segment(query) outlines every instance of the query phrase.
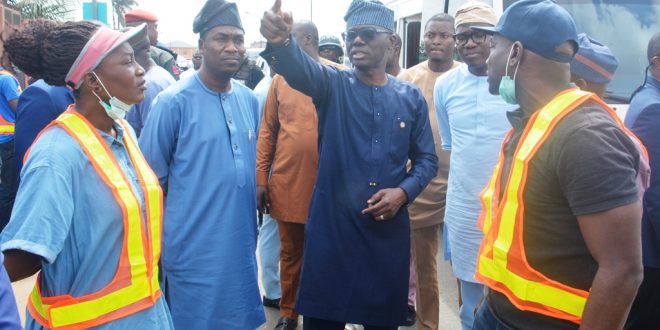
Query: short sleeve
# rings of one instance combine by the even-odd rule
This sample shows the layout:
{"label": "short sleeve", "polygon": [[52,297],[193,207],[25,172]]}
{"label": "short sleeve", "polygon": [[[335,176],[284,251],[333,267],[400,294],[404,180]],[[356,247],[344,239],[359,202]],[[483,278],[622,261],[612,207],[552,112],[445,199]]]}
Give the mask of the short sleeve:
{"label": "short sleeve", "polygon": [[0,91],[2,92],[2,96],[5,100],[7,102],[18,99],[20,95],[19,85],[15,78],[11,76],[3,73],[0,77]]}
{"label": "short sleeve", "polygon": [[602,212],[632,203],[639,199],[636,184],[636,177],[639,166],[639,154],[634,144],[622,129],[616,126],[613,121],[601,118],[609,115],[592,111],[580,120],[583,124],[565,136],[561,144],[561,148],[558,152],[557,175],[562,190],[575,216]]}
{"label": "short sleeve", "polygon": [[[72,180],[53,164],[43,164],[32,167],[29,160],[21,175],[21,183],[17,195],[11,218],[1,237],[1,247],[3,251],[14,249],[25,251],[40,256],[49,263],[53,263],[63,248],[69,232],[72,221],[74,208],[73,197]],[[34,154],[30,157],[38,156]]]}
{"label": "short sleeve", "polygon": [[22,168],[23,158],[26,152],[33,142],[41,130],[57,117],[54,108],[56,107],[49,95],[41,88],[29,86],[20,96],[17,105],[16,112],[15,143],[16,159],[19,165],[19,170]]}

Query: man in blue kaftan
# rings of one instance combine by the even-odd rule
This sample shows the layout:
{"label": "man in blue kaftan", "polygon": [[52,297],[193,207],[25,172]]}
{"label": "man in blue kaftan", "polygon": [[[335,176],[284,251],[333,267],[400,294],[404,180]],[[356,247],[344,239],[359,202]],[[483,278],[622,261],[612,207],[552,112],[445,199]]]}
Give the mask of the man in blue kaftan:
{"label": "man in blue kaftan", "polygon": [[200,48],[204,63],[192,78],[179,81],[156,97],[140,138],[140,145],[146,158],[158,176],[166,194],[163,233],[162,267],[164,275],[165,294],[176,329],[255,329],[265,321],[257,280],[256,245],[256,184],[255,180],[256,134],[258,122],[258,100],[248,88],[232,80],[231,76],[239,67],[245,52],[243,31],[235,4],[217,0],[209,0],[196,18],[193,29],[195,33],[200,33]]}
{"label": "man in blue kaftan", "polygon": [[[426,102],[418,87],[385,74],[385,65],[394,47],[393,12],[378,1],[354,0],[345,17],[347,24],[346,41],[350,58],[356,69],[344,71],[318,64],[303,52],[289,35],[291,19],[288,13],[281,13],[279,0],[272,9],[263,15],[261,31],[269,43],[262,55],[292,87],[311,97],[317,107],[319,126],[319,169],[306,227],[304,258],[296,309],[304,318],[305,329],[343,329],[344,323],[364,324],[365,329],[395,329],[406,321],[410,250],[410,229],[406,203],[410,203],[425,187],[437,172],[437,162]],[[405,166],[409,158],[413,167],[408,173]]]}

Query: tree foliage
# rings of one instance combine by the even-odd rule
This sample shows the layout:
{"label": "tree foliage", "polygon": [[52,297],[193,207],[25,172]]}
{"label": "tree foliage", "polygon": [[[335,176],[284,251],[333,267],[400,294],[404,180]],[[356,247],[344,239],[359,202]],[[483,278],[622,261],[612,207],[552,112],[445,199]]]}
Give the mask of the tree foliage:
{"label": "tree foliage", "polygon": [[112,4],[113,10],[115,14],[116,24],[117,28],[125,26],[124,15],[125,13],[138,4],[136,0],[112,0]]}
{"label": "tree foliage", "polygon": [[76,1],[58,0],[5,0],[4,2],[7,4],[15,7],[21,11],[22,19],[27,19],[44,18],[59,21],[63,21],[71,19],[72,12],[74,11],[74,6]]}

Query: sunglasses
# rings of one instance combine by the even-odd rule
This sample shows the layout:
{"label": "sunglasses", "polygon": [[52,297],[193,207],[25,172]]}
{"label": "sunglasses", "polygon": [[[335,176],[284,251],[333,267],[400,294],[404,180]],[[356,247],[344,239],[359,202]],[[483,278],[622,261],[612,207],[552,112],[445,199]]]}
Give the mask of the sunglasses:
{"label": "sunglasses", "polygon": [[393,33],[388,30],[382,30],[374,28],[365,28],[358,30],[349,30],[342,33],[343,40],[347,43],[353,43],[355,39],[359,36],[361,40],[367,43],[371,42],[375,38],[376,34],[381,33]]}
{"label": "sunglasses", "polygon": [[487,35],[485,32],[477,31],[470,33],[464,33],[452,35],[457,45],[461,45],[466,44],[469,39],[471,39],[474,43],[479,44],[483,43],[486,39]]}

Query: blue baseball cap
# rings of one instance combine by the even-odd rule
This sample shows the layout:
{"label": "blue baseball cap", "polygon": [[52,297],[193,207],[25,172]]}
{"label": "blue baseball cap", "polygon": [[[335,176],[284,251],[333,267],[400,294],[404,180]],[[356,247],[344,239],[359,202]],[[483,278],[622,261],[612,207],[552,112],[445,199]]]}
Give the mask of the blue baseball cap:
{"label": "blue baseball cap", "polygon": [[579,49],[572,61],[570,66],[570,70],[573,75],[580,77],[587,81],[600,84],[607,83],[611,81],[619,63],[615,56],[608,47],[584,34],[585,33],[578,34]]}
{"label": "blue baseball cap", "polygon": [[492,34],[497,33],[514,42],[518,41],[522,43],[525,48],[547,59],[564,63],[570,63],[573,56],[560,53],[555,50],[565,41],[572,41],[578,48],[578,40],[576,24],[570,14],[553,0],[522,0],[514,3],[506,9],[495,27],[474,26],[470,28]]}

